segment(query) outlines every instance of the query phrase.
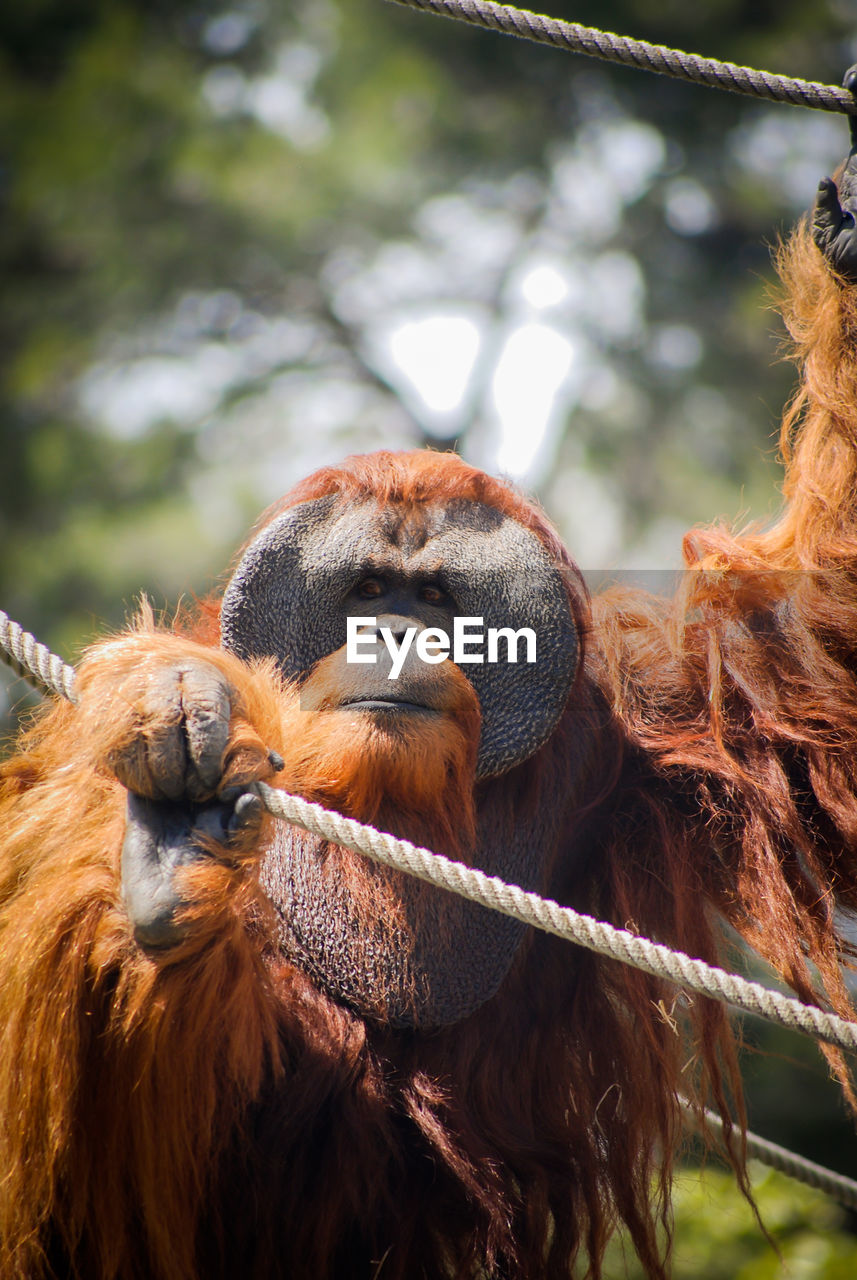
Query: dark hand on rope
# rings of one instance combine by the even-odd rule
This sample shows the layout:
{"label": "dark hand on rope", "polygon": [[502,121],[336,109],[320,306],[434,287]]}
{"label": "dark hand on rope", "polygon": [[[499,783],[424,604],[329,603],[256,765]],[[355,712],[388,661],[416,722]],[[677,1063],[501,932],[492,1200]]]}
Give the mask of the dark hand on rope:
{"label": "dark hand on rope", "polygon": [[187,800],[199,802],[209,798],[217,791],[221,778],[223,758],[229,736],[232,692],[228,683],[212,665],[198,661],[164,666],[150,676],[136,704],[134,733],[109,762],[117,777],[131,792],[156,800]]}
{"label": "dark hand on rope", "polygon": [[[857,283],[857,116],[850,114],[851,150],[840,173],[838,186],[831,178],[825,178],[820,182],[814,210],[812,227],[814,241],[835,271],[850,283]],[[847,71],[843,81],[844,87],[857,97],[857,64]]]}
{"label": "dark hand on rope", "polygon": [[109,760],[114,773],[129,791],[121,863],[121,892],[138,944],[150,950],[178,945],[186,931],[178,916],[184,901],[174,873],[218,854],[225,857],[256,845],[264,809],[259,798],[247,792],[247,785],[261,775],[270,777],[283,761],[259,743],[249,762],[227,758],[236,693],[215,666],[201,661],[169,662],[150,674],[134,703],[133,729],[124,747]]}
{"label": "dark hand on rope", "polygon": [[133,701],[133,716],[123,746],[112,755],[108,763],[120,782],[132,793],[155,800],[201,803],[217,795],[222,798],[223,788],[266,778],[282,766],[277,755],[266,750],[258,739],[248,742],[245,752],[227,757],[235,711],[235,690],[213,664],[189,659],[179,662],[166,662],[149,674],[140,687],[127,694]]}

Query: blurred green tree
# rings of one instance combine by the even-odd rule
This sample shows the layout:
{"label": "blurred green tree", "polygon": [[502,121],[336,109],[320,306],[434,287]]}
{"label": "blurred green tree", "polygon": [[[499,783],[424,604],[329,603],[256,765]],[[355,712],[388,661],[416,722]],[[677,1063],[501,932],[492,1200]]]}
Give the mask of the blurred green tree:
{"label": "blurred green tree", "polygon": [[[784,1176],[751,1164],[751,1180],[755,1202],[776,1249],[765,1239],[748,1203],[742,1198],[731,1175],[711,1166],[701,1176],[690,1172],[677,1177],[674,1196],[675,1226],[672,1280],[781,1280],[851,1280],[857,1270],[857,1241],[847,1228],[845,1214],[819,1193],[798,1186]],[[644,1280],[642,1271],[620,1234],[610,1244],[604,1272],[608,1280]]]}
{"label": "blurred green tree", "polygon": [[[609,567],[635,546],[655,564],[683,523],[744,507],[762,515],[770,507],[773,468],[762,461],[789,374],[767,368],[773,350],[760,304],[770,275],[764,241],[811,196],[815,176],[844,144],[844,124],[824,115],[766,106],[543,49],[368,0],[287,5],[41,0],[0,17],[2,199],[0,336],[3,350],[0,599],[10,612],[69,652],[104,620],[115,623],[141,587],[163,600],[205,584],[256,507],[321,458],[380,444],[457,439],[479,462],[517,464],[525,482],[539,484],[587,568]],[[718,2],[650,7],[624,2],[554,6],[560,15],[811,76],[836,80],[852,55],[844,6]],[[490,392],[510,335],[534,318],[567,341],[555,354],[572,365],[535,458],[504,448]],[[482,347],[460,404],[436,411],[389,351],[391,331],[437,313],[471,325]],[[536,269],[542,269],[542,302],[521,294]],[[411,347],[431,335],[412,323]]]}

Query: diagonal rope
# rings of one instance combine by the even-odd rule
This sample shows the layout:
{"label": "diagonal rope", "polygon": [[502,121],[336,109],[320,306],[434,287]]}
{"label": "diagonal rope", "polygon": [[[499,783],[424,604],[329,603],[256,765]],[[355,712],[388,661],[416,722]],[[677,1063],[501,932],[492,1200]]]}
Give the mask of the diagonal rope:
{"label": "diagonal rope", "polygon": [[772,101],[781,101],[810,108],[857,115],[857,102],[850,92],[840,87],[766,72],[603,31],[487,0],[392,0],[401,5],[480,26],[524,39],[708,86]]}
{"label": "diagonal rope", "polygon": [[317,835],[539,929],[704,995],[733,1005],[775,1023],[847,1049],[857,1049],[857,1024],[672,949],[569,908],[499,879],[361,823],[258,781],[252,786],[270,813]]}
{"label": "diagonal rope", "polygon": [[[745,1132],[747,1157],[757,1160],[791,1178],[826,1194],[848,1209],[857,1210],[857,1181],[828,1169],[818,1164],[750,1131]],[[705,1127],[715,1131],[726,1146],[723,1121],[719,1115],[707,1108],[703,1110],[704,1124],[696,1109],[685,1100],[680,1098],[681,1105],[688,1122],[700,1131]],[[734,1132],[730,1136],[729,1145],[733,1155],[740,1159],[740,1144],[737,1136]]]}
{"label": "diagonal rope", "polygon": [[74,669],[63,662],[59,656],[53,653],[43,644],[37,641],[34,636],[8,617],[4,611],[0,610],[0,646],[7,656],[7,661],[20,675],[41,692],[45,690],[74,702]]}

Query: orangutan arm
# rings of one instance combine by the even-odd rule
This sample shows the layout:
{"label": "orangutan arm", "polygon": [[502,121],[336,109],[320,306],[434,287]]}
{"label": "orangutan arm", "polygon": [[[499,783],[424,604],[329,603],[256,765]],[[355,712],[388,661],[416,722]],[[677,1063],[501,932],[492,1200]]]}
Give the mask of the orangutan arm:
{"label": "orangutan arm", "polygon": [[[777,264],[784,287],[781,307],[801,381],[783,417],[779,446],[785,466],[784,508],[778,521],[762,534],[750,529],[736,538],[720,526],[693,531],[686,540],[686,558],[690,564],[716,568],[733,564],[737,548],[739,562],[760,570],[787,571],[839,570],[843,576],[828,578],[827,589],[854,601],[852,576],[857,558],[857,125],[852,123],[853,149],[838,171],[836,180],[822,180],[813,213],[802,221],[779,251]],[[846,85],[857,84],[857,67],[846,76]]]}
{"label": "orangutan arm", "polygon": [[81,726],[94,770],[111,772],[128,789],[121,866],[122,898],[138,944],[157,949],[179,944],[185,931],[178,918],[185,903],[180,869],[197,865],[209,855],[234,858],[258,847],[262,817],[261,801],[244,790],[247,784],[282,767],[281,758],[264,744],[253,724],[263,725],[271,734],[278,734],[277,684],[268,673],[253,672],[232,656],[173,635],[144,630],[97,647],[82,665],[77,681]]}
{"label": "orangutan arm", "polygon": [[[851,283],[857,282],[857,183],[857,116],[851,115],[849,121],[851,132],[851,151],[841,167],[836,181],[825,177],[820,182],[812,220],[813,239],[833,269],[842,279]],[[857,64],[848,70],[843,81],[844,87],[857,95]]]}
{"label": "orangutan arm", "polygon": [[850,273],[857,155],[852,154],[841,173],[838,196],[824,183],[814,221],[805,218],[780,251],[778,264],[785,288],[783,312],[800,372],[798,389],[784,416],[780,445],[785,467],[783,512],[771,527],[735,530],[720,523],[695,529],[685,538],[686,573],[674,600],[648,599],[630,589],[605,595],[594,605],[600,675],[623,722],[672,796],[683,795],[689,820],[699,822],[698,872],[703,892],[806,1000],[814,998],[809,955],[832,1002],[844,1014],[852,1009],[840,971],[844,950],[834,906],[857,907],[857,284]]}
{"label": "orangutan arm", "polygon": [[[0,1275],[31,1278],[43,1274],[39,1226],[53,1214],[75,1250],[75,1224],[87,1222],[83,1256],[92,1260],[134,1255],[133,1225],[149,1203],[178,1275],[192,1275],[193,1237],[187,1235],[189,1195],[203,1196],[213,1151],[229,1131],[242,1104],[279,1063],[277,1009],[265,960],[260,897],[254,869],[266,827],[250,824],[224,839],[210,827],[217,807],[234,812],[234,801],[218,801],[214,793],[272,773],[267,744],[278,740],[277,681],[222,653],[164,633],[134,632],[96,646],[78,669],[78,704],[58,703],[29,731],[20,753],[0,768],[0,1014],[4,1043],[0,1064],[0,1115],[17,1121],[0,1125]],[[228,723],[215,725],[223,753],[217,768],[208,749],[192,746],[183,767],[208,826],[204,852],[180,872],[184,934],[169,948],[141,947],[120,888],[120,864],[129,795],[117,772],[144,791],[174,785],[161,760],[179,755],[176,742],[182,723],[167,675],[179,666],[229,702]],[[158,748],[141,757],[140,741]],[[93,1216],[90,1197],[102,1206]]]}

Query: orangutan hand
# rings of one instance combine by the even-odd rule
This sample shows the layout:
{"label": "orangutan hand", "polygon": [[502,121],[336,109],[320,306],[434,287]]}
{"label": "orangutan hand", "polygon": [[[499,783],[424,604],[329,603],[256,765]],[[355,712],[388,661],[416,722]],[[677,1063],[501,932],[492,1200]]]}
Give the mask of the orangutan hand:
{"label": "orangutan hand", "polygon": [[248,853],[256,847],[263,817],[262,801],[245,789],[255,779],[269,777],[283,766],[281,757],[268,749],[248,718],[245,698],[219,664],[185,651],[169,639],[143,637],[107,652],[101,664],[101,682],[110,688],[109,712],[120,726],[106,759],[109,766],[128,791],[125,833],[121,857],[121,893],[136,940],[143,948],[158,951],[177,946],[189,932],[180,912],[186,904],[178,872],[214,856],[227,858]]}
{"label": "orangutan hand", "polygon": [[[852,148],[840,172],[838,185],[830,178],[823,178],[820,183],[813,214],[812,229],[814,241],[834,270],[851,284],[857,282],[857,116],[850,115]],[[857,97],[857,65],[850,67],[844,78],[844,87]]]}
{"label": "orangutan hand", "polygon": [[243,695],[216,661],[209,661],[181,648],[171,637],[141,637],[101,649],[94,673],[86,678],[86,690],[92,695],[93,711],[101,711],[109,730],[102,760],[131,793],[152,800],[201,803],[260,779],[269,779],[283,764],[278,754],[269,750],[248,718]]}
{"label": "orangutan hand", "polygon": [[237,849],[253,844],[260,828],[263,810],[262,801],[256,796],[243,790],[220,801],[212,801],[204,805],[148,800],[129,792],[126,807],[126,827],[121,856],[121,893],[137,943],[146,949],[159,950],[177,945],[186,935],[188,929],[176,920],[183,901],[175,880],[175,871],[204,860],[214,848]]}
{"label": "orangutan hand", "polygon": [[134,699],[134,735],[111,754],[110,765],[119,780],[134,794],[152,799],[201,801],[214,795],[221,784],[224,757],[229,739],[234,690],[214,665],[192,658],[151,670]]}

